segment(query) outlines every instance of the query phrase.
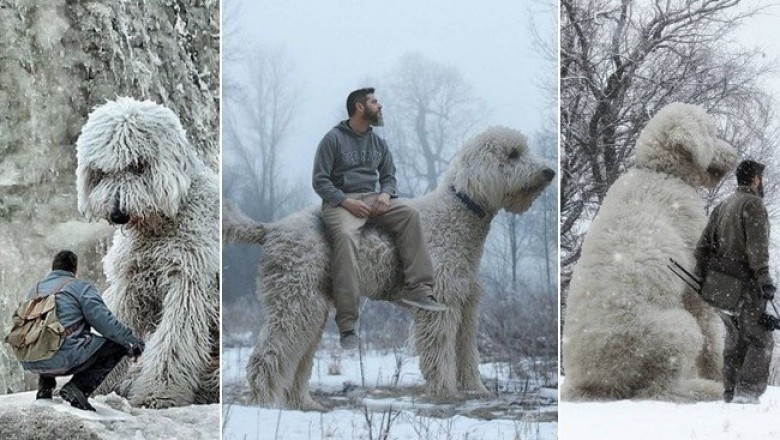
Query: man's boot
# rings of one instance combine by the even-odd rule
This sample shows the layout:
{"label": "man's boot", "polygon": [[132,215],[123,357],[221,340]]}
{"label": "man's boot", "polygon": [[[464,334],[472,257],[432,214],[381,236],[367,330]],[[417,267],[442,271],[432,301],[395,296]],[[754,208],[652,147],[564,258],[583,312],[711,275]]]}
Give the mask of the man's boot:
{"label": "man's boot", "polygon": [[400,301],[408,305],[431,311],[439,312],[448,310],[446,306],[438,302],[433,295],[431,289],[415,289],[417,290],[404,292],[400,296]]}
{"label": "man's boot", "polygon": [[48,376],[40,375],[38,381],[38,390],[36,395],[36,399],[52,399],[53,395],[53,392],[56,387],[56,380],[53,376]]}
{"label": "man's boot", "polygon": [[79,388],[71,382],[69,382],[60,389],[60,395],[63,399],[71,404],[71,406],[78,408],[78,409],[96,412],[96,409],[89,403],[87,398]]}

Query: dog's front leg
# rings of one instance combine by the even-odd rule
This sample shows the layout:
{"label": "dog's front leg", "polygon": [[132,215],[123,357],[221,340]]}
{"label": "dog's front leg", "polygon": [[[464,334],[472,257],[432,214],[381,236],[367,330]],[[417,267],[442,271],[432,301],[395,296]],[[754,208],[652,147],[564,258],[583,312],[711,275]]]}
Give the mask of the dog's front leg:
{"label": "dog's front leg", "polygon": [[171,268],[166,277],[162,277],[159,287],[165,294],[162,306],[161,318],[155,331],[147,342],[147,347],[141,359],[141,371],[132,386],[130,393],[131,404],[153,408],[163,408],[193,403],[199,386],[199,379],[210,363],[212,342],[209,330],[210,324],[218,320],[219,300],[218,292],[203,276],[203,272],[191,268],[186,270]]}

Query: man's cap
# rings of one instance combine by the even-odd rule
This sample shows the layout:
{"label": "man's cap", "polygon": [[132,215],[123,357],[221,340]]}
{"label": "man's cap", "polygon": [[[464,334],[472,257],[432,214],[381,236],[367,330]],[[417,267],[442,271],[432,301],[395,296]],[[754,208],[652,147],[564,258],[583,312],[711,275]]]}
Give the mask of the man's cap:
{"label": "man's cap", "polygon": [[756,161],[750,160],[743,160],[738,166],[736,170],[736,176],[738,184],[742,185],[746,185],[750,184],[754,177],[762,175],[765,167],[766,166]]}

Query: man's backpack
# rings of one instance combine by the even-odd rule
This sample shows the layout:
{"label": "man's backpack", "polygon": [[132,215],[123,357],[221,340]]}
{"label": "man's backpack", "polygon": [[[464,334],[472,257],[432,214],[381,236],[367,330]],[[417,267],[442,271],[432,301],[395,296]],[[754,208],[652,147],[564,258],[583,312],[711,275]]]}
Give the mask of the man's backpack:
{"label": "man's backpack", "polygon": [[707,304],[720,310],[729,315],[737,315],[743,302],[743,295],[744,287],[747,283],[744,279],[714,269],[710,269],[705,276],[700,293],[701,297]]}
{"label": "man's backpack", "polygon": [[12,329],[4,340],[12,347],[13,353],[19,361],[34,362],[49,359],[58,351],[67,336],[71,333],[73,329],[66,329],[57,318],[55,297],[68,284],[75,279],[67,278],[53,290],[51,294],[42,297],[39,292],[40,282],[36,287],[35,295],[30,299],[22,302],[14,313]]}

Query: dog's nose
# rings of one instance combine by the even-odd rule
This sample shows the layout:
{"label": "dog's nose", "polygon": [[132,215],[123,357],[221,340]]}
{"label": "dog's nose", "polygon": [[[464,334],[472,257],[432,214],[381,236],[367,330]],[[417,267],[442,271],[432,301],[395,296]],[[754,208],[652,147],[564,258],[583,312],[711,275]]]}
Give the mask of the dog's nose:
{"label": "dog's nose", "polygon": [[551,181],[554,178],[555,174],[555,172],[551,169],[547,168],[543,170],[542,173],[544,177],[547,181]]}
{"label": "dog's nose", "polygon": [[128,223],[130,219],[129,215],[121,210],[120,203],[120,198],[119,191],[116,191],[114,199],[114,203],[110,214],[109,219],[112,224],[117,224],[122,225]]}

